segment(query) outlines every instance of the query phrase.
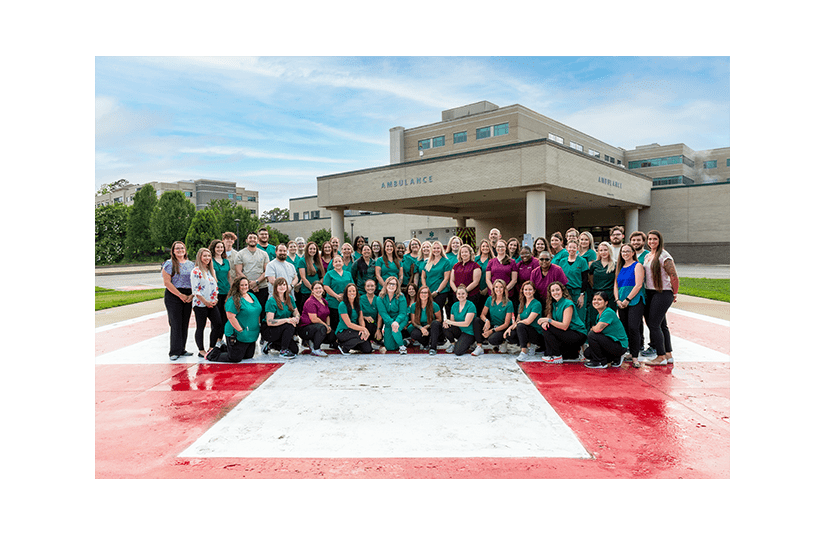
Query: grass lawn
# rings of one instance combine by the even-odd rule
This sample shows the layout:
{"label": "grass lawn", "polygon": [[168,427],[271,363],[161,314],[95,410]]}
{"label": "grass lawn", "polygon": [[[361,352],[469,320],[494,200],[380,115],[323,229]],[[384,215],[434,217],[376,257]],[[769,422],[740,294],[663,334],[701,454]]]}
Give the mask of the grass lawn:
{"label": "grass lawn", "polygon": [[679,277],[679,293],[687,295],[727,302],[730,303],[730,279],[689,278],[685,278]]}
{"label": "grass lawn", "polygon": [[164,289],[134,290],[136,291],[121,291],[103,288],[99,287],[95,287],[95,311],[146,301],[157,299],[163,297]]}

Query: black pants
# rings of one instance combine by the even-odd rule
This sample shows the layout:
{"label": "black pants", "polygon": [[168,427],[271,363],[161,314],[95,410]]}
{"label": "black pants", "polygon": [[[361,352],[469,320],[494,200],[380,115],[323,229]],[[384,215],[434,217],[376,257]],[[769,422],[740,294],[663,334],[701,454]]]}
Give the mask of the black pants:
{"label": "black pants", "polygon": [[372,347],[369,340],[362,340],[361,337],[360,332],[352,329],[345,329],[337,334],[336,336],[340,349],[344,352],[348,352],[353,349],[359,351],[364,354],[368,354],[372,352]]}
{"label": "black pants", "polygon": [[[173,294],[167,289],[164,294],[164,303],[166,308],[168,320],[170,328],[170,345],[169,356],[181,356],[185,351],[185,346],[188,335],[188,328],[192,310],[192,302],[185,303],[178,297]],[[191,295],[191,289],[187,288],[178,288],[179,292],[185,295]]]}
{"label": "black pants", "polygon": [[590,331],[587,336],[588,346],[583,353],[586,358],[599,364],[609,364],[613,362],[618,362],[619,358],[626,352],[626,348],[622,347],[619,343],[609,338],[603,334]]}
{"label": "black pants", "polygon": [[483,343],[482,330],[483,325],[478,317],[474,317],[472,324],[474,334],[471,335],[462,331],[459,327],[451,326],[444,330],[445,335],[448,340],[455,345],[454,350],[455,355],[465,354],[474,341],[479,344]]}
{"label": "black pants", "polygon": [[424,347],[429,349],[436,350],[439,342],[443,335],[443,328],[441,322],[434,320],[429,327],[429,334],[425,336],[419,328],[413,326],[410,335],[412,339],[419,343]]}
{"label": "black pants", "polygon": [[[228,320],[225,308],[225,304],[227,296],[227,294],[218,294],[218,302],[217,307],[219,311],[221,319],[221,325],[225,326]],[[220,333],[223,334],[223,331]]]}
{"label": "black pants", "polygon": [[637,304],[624,308],[618,308],[618,315],[627,335],[629,346],[628,350],[632,358],[637,358],[640,350],[640,346],[643,329],[642,328],[642,321],[644,313],[644,305],[640,300]]}
{"label": "black pants", "polygon": [[216,342],[222,338],[224,325],[220,316],[220,311],[217,306],[212,307],[194,306],[193,309],[195,316],[196,322],[195,341],[199,351],[204,351],[203,336],[207,320],[208,319],[210,323],[209,349],[215,347]]}
{"label": "black pants", "polygon": [[[449,318],[449,309],[446,308],[449,295],[447,289],[433,298],[433,301],[438,305],[442,312],[442,318]],[[431,290],[432,293],[432,287]]]}
{"label": "black pants", "polygon": [[546,348],[546,354],[550,356],[562,356],[563,360],[577,360],[580,348],[587,340],[587,335],[569,328],[567,330],[563,330],[549,324],[547,329],[542,331],[542,335],[544,339]]}
{"label": "black pants", "polygon": [[671,338],[666,319],[666,314],[673,302],[673,293],[670,289],[659,292],[648,289],[646,295],[646,300],[644,317],[650,333],[650,342],[657,352],[657,356],[661,356],[672,351]]}
{"label": "black pants", "polygon": [[504,333],[507,329],[499,331],[495,331],[487,338],[487,342],[493,346],[499,346],[505,342]]}
{"label": "black pants", "polygon": [[527,347],[529,343],[535,344],[538,350],[540,351],[544,349],[544,337],[531,325],[519,323],[507,339],[508,343],[517,343],[522,350]]}
{"label": "black pants", "polygon": [[290,323],[286,323],[278,326],[265,326],[261,334],[263,340],[270,343],[270,349],[283,350],[288,349],[294,353],[298,353],[298,347],[297,343],[293,338],[295,333],[296,327]]}
{"label": "black pants", "polygon": [[266,326],[265,317],[266,319],[266,314],[265,310],[267,301],[269,297],[269,292],[268,287],[266,288],[257,290],[252,292],[256,297],[261,305],[262,311],[260,316],[261,330]]}
{"label": "black pants", "polygon": [[213,362],[225,362],[238,363],[244,360],[253,358],[255,350],[255,342],[243,343],[245,342],[235,342],[230,344],[227,351],[223,351],[213,358],[208,359]]}
{"label": "black pants", "polygon": [[321,345],[325,343],[331,345],[335,345],[337,340],[332,330],[327,334],[326,325],[317,323],[311,323],[311,324],[299,327],[298,330],[299,337],[307,344],[311,341],[315,350],[320,349]]}

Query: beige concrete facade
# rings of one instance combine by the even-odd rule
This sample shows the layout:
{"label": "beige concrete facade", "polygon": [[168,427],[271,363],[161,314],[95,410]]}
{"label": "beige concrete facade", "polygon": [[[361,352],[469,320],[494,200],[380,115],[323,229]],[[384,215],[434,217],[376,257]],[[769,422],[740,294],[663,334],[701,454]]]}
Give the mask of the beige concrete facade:
{"label": "beige concrete facade", "polygon": [[[197,210],[204,209],[212,199],[228,199],[251,211],[254,217],[259,215],[258,206],[258,192],[238,186],[234,182],[230,182],[202,179],[190,181],[181,181],[172,183],[162,182],[148,182],[156,191],[158,198],[166,191],[182,191],[187,199],[195,205]],[[129,205],[134,204],[134,196],[143,184],[131,184],[125,187],[120,188],[106,194],[95,196],[95,206],[100,206],[118,203]]]}
{"label": "beige concrete facade", "polygon": [[[304,198],[308,206],[317,202],[316,214],[334,234],[350,233],[353,222],[366,218],[376,223],[356,225],[354,234],[373,238],[391,237],[409,239],[415,229],[443,227],[475,227],[476,237],[486,237],[490,229],[496,226],[504,237],[546,236],[571,227],[592,232],[596,241],[605,240],[612,225],[623,225],[627,237],[633,230],[662,230],[671,253],[675,249],[685,262],[729,263],[730,148],[694,151],[684,144],[642,146],[632,150],[612,146],[517,104],[501,108],[486,101],[443,111],[441,122],[407,129],[397,126],[390,129],[390,165],[317,177],[318,198]],[[297,201],[290,214],[313,212]],[[653,187],[658,180],[681,185]],[[364,212],[383,212],[379,215],[358,215]],[[704,164],[716,159],[716,167]]]}

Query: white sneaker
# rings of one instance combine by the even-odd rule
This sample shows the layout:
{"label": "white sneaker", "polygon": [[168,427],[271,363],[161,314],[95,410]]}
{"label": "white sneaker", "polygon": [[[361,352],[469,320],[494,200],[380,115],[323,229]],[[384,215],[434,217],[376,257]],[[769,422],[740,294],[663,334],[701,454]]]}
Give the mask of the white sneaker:
{"label": "white sneaker", "polygon": [[478,345],[475,350],[471,353],[474,356],[479,356],[483,354],[484,354],[484,352],[483,348],[479,345]]}
{"label": "white sneaker", "polygon": [[399,347],[399,354],[402,355],[406,355],[407,353],[407,347],[402,345],[402,346]]}
{"label": "white sneaker", "polygon": [[446,349],[446,353],[448,353],[452,354],[454,351],[454,344],[450,344]]}
{"label": "white sneaker", "polygon": [[530,346],[528,349],[528,355],[532,357],[536,356],[536,349],[534,345],[530,345]]}
{"label": "white sneaker", "polygon": [[562,356],[542,356],[542,360],[547,363],[556,364],[561,364],[563,361]]}
{"label": "white sneaker", "polygon": [[522,362],[526,362],[530,360],[531,360],[529,354],[523,351],[522,350],[516,358],[517,361]]}
{"label": "white sneaker", "polygon": [[322,357],[326,357],[329,355],[323,351],[319,349],[320,350],[312,350],[311,353],[313,356]]}

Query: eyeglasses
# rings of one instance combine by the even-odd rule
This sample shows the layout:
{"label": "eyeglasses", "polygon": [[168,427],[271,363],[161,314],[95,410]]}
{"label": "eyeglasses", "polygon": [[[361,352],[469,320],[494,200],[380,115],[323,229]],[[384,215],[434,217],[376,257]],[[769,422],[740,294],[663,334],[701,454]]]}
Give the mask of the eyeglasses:
{"label": "eyeglasses", "polygon": [[539,261],[542,262],[548,262],[551,260],[548,258],[539,258]]}

